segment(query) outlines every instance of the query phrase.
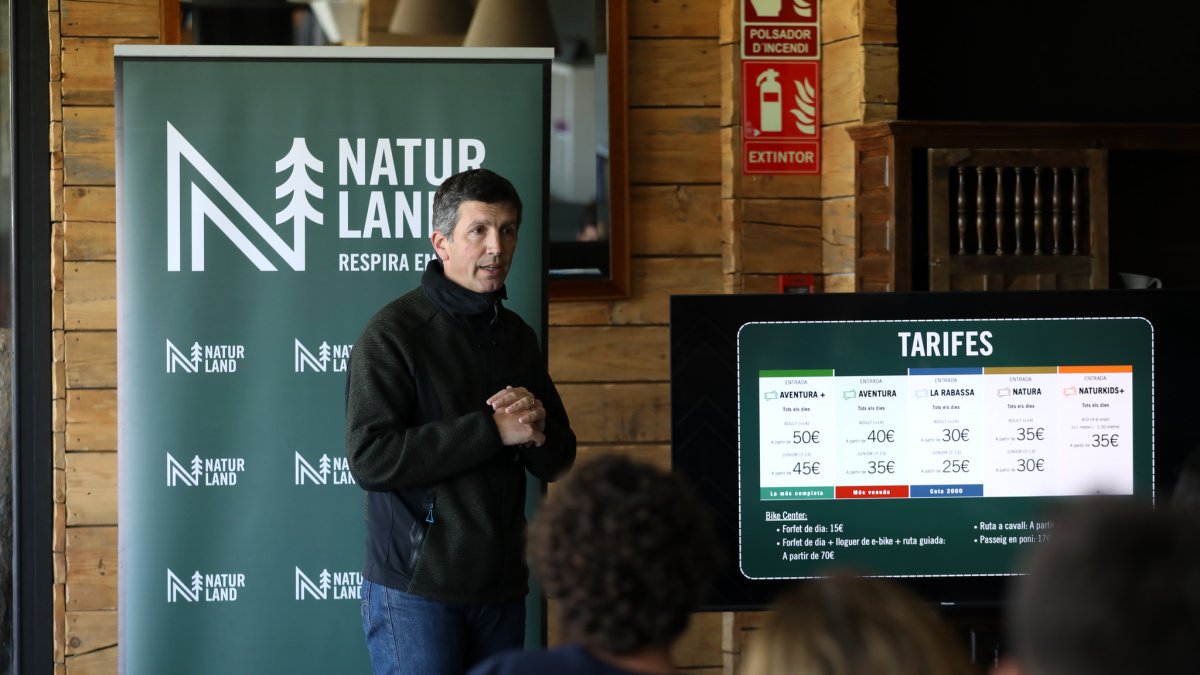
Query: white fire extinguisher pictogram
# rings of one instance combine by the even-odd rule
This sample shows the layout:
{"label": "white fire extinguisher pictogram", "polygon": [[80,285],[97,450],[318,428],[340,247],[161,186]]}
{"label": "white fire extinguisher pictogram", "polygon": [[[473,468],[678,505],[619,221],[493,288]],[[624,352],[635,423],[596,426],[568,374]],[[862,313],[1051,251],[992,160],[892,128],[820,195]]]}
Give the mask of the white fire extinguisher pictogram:
{"label": "white fire extinguisher pictogram", "polygon": [[781,97],[782,89],[777,79],[779,73],[773,69],[768,69],[760,74],[756,80],[756,84],[759,88],[760,104],[760,131],[765,132],[782,132],[782,102]]}

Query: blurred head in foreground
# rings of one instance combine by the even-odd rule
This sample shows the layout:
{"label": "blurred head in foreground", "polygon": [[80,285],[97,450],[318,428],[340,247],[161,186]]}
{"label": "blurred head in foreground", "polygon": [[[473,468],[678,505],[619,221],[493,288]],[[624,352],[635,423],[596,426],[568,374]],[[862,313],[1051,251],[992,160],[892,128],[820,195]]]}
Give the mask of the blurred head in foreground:
{"label": "blurred head in foreground", "polygon": [[1200,527],[1194,517],[1176,511],[1155,511],[1122,503],[1092,502],[1058,520],[1051,541],[1033,552],[1026,566],[1027,575],[1015,583],[1007,622],[1013,655],[1000,672],[1016,675],[1126,675],[1130,673],[1168,675],[1200,672]]}
{"label": "blurred head in foreground", "polygon": [[763,629],[751,635],[742,673],[746,675],[971,675],[976,673],[934,610],[906,588],[887,580],[838,575],[832,577],[800,583],[784,593],[775,603]]}

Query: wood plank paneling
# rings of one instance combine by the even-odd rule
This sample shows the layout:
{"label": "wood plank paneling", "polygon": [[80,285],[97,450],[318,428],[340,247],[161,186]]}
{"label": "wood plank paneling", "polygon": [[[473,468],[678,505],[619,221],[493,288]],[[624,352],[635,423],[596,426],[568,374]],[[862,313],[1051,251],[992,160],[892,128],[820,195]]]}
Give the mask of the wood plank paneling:
{"label": "wood plank paneling", "polygon": [[853,142],[846,130],[851,124],[822,127],[822,160],[823,164],[822,187],[822,196],[828,198],[849,196],[854,193],[854,161],[855,155]]}
{"label": "wood plank paneling", "polygon": [[[557,301],[549,304],[549,313],[548,322],[550,326],[573,325],[606,325],[611,323],[611,315],[612,301],[573,301],[567,302]],[[556,346],[551,344],[551,351]]]}
{"label": "wood plank paneling", "polygon": [[715,294],[721,292],[721,260],[716,257],[701,258],[641,258],[632,260],[631,280],[633,292],[630,300],[614,303],[612,315],[614,324],[657,324],[666,325],[669,321],[669,297],[673,294]]}
{"label": "wood plank paneling", "polygon": [[823,43],[830,43],[860,35],[860,5],[863,0],[823,0],[820,4],[820,23],[821,39]]}
{"label": "wood plank paneling", "polygon": [[863,90],[861,100],[870,103],[898,104],[899,92],[898,69],[898,47],[892,46],[868,45],[863,48]]}
{"label": "wood plank paneling", "polygon": [[117,605],[117,527],[73,527],[66,530],[67,586],[66,606],[68,611],[115,610]]}
{"label": "wood plank paneling", "polygon": [[672,662],[680,668],[720,668],[722,664],[722,614],[717,612],[698,612],[691,615],[689,624],[684,633],[672,648]]}
{"label": "wood plank paneling", "polygon": [[670,437],[669,385],[665,382],[656,383],[613,384],[568,384],[557,386],[571,421],[571,425],[580,444],[613,443],[665,443]]}
{"label": "wood plank paneling", "polygon": [[109,610],[66,613],[66,652],[68,656],[86,653],[117,645],[118,623],[117,611]]}
{"label": "wood plank paneling", "polygon": [[117,525],[117,454],[113,452],[68,452],[66,460],[67,526]]}
{"label": "wood plank paneling", "polygon": [[64,206],[63,213],[63,220],[73,220],[115,222],[115,188],[109,187],[65,187],[63,192],[64,196],[63,202]]}
{"label": "wood plank paneling", "polygon": [[717,36],[718,16],[722,0],[630,0],[628,11],[629,21],[628,30],[630,37],[713,37]]}
{"label": "wood plank paneling", "polygon": [[837,124],[860,119],[863,96],[863,48],[859,39],[856,37],[824,46],[822,56],[822,76],[821,121],[823,125]]}
{"label": "wood plank paneling", "polygon": [[65,174],[64,181],[66,185],[115,185],[115,146],[113,109],[109,107],[77,106],[64,107],[63,115],[65,160]]}
{"label": "wood plank paneling", "polygon": [[116,331],[76,331],[68,333],[66,337],[67,383],[68,387],[112,389],[117,386],[116,353]]}
{"label": "wood plank paneling", "polygon": [[822,271],[827,274],[838,273],[853,273],[855,256],[855,201],[853,197],[843,197],[823,201],[822,229],[823,233],[822,262]]}
{"label": "wood plank paneling", "polygon": [[556,383],[581,382],[626,382],[667,381],[667,328],[660,326],[625,326],[589,328],[563,327],[551,328],[549,338],[556,347],[550,355],[550,371]]}
{"label": "wood plank paneling", "polygon": [[577,448],[576,468],[582,463],[604,456],[622,456],[634,460],[647,463],[666,471],[671,470],[671,450],[669,444],[643,444],[639,445],[621,444],[614,445],[582,445]]}
{"label": "wood plank paneling", "polygon": [[112,262],[73,262],[66,264],[64,283],[64,324],[66,330],[116,330],[116,264]]}
{"label": "wood plank paneling", "polygon": [[118,651],[117,647],[112,647],[85,654],[66,657],[66,672],[70,675],[111,675],[118,672]]}
{"label": "wood plank paneling", "polygon": [[743,272],[748,273],[812,273],[821,271],[821,230],[819,226],[801,227],[766,225],[747,223],[743,225],[742,242]]}
{"label": "wood plank paneling", "polygon": [[117,44],[154,44],[154,40],[126,38],[65,37],[62,41],[62,81],[59,98],[59,105],[81,105],[112,106],[114,101],[114,70],[113,47]]}
{"label": "wood plank paneling", "polygon": [[632,250],[635,255],[710,255],[719,256],[721,251],[720,206],[719,185],[634,186],[630,198]]}
{"label": "wood plank paneling", "polygon": [[822,201],[817,199],[762,199],[745,200],[741,202],[741,221],[744,227],[747,223],[803,227],[820,227],[822,216]]}
{"label": "wood plank paneling", "polygon": [[631,184],[688,184],[703,183],[716,184],[720,182],[721,163],[719,141],[719,108],[643,108],[629,110],[629,151]]}
{"label": "wood plank paneling", "polygon": [[631,106],[648,107],[720,106],[721,97],[720,65],[716,38],[702,39],[655,39],[629,40],[629,61],[637,67],[637,77],[629,78],[629,101]]}
{"label": "wood plank paneling", "polygon": [[72,389],[67,396],[66,425],[66,449],[73,452],[84,451],[117,450],[117,391],[113,389]]}
{"label": "wood plank paneling", "polygon": [[846,274],[835,274],[829,275],[824,278],[824,292],[829,293],[851,293],[855,292],[855,281],[853,272]]}
{"label": "wood plank paneling", "polygon": [[160,26],[158,0],[108,0],[101,2],[90,0],[60,0],[62,36],[155,37],[159,36]]}
{"label": "wood plank paneling", "polygon": [[898,43],[897,34],[897,21],[896,0],[853,0],[862,3],[861,18],[861,33],[865,44],[887,44],[894,45]]}
{"label": "wood plank paneling", "polygon": [[66,261],[116,261],[116,232],[115,223],[94,221],[69,221],[64,224],[64,255]]}

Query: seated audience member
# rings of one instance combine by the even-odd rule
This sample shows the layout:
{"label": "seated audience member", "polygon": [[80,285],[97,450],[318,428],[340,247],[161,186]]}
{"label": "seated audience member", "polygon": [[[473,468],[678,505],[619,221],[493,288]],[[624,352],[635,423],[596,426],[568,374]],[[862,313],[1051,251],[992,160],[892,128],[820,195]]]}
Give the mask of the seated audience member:
{"label": "seated audience member", "polygon": [[501,675],[533,673],[620,675],[632,673],[673,673],[670,648],[686,628],[690,614],[704,596],[714,574],[717,552],[707,517],[682,478],[621,457],[602,457],[580,465],[552,491],[529,528],[528,553],[535,576],[541,580],[545,592],[555,603],[565,644],[547,651],[511,652],[488,659],[473,670],[471,675]]}
{"label": "seated audience member", "polygon": [[888,580],[837,575],[827,578],[802,582],[785,592],[775,603],[763,629],[748,636],[742,675],[973,675],[977,673],[934,610],[906,588]]}
{"label": "seated audience member", "polygon": [[1157,512],[1125,505],[1094,503],[1059,520],[1049,543],[1031,553],[1026,575],[1016,581],[1008,618],[1011,655],[997,672],[1004,675],[1178,675],[1200,673],[1200,530],[1191,516],[1167,510]]}

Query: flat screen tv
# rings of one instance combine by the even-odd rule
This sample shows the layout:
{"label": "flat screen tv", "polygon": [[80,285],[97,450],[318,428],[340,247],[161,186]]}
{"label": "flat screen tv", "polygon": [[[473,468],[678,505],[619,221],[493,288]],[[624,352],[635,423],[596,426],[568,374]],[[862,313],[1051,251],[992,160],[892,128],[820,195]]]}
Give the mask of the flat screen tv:
{"label": "flat screen tv", "polygon": [[1085,291],[1021,293],[945,293],[672,297],[670,325],[672,452],[673,469],[687,477],[712,509],[728,560],[707,609],[758,609],[767,605],[782,585],[843,570],[899,579],[938,604],[987,607],[999,604],[1027,549],[1053,535],[1055,512],[1092,494],[1155,503],[1168,494],[1183,458],[1197,443],[1197,360],[1192,315],[1200,298],[1195,291]]}

